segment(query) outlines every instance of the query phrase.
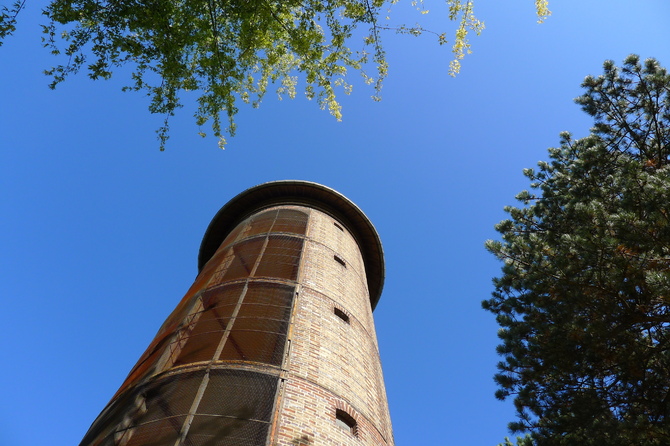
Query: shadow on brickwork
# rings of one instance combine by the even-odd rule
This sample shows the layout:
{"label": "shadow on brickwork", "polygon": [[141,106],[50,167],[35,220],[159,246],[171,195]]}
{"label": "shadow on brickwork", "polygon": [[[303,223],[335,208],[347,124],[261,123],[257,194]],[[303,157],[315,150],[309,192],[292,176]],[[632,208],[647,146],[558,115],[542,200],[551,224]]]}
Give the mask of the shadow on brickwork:
{"label": "shadow on brickwork", "polygon": [[312,442],[310,439],[307,435],[303,435],[303,436],[295,438],[291,441],[291,444],[297,446],[308,446],[312,444]]}

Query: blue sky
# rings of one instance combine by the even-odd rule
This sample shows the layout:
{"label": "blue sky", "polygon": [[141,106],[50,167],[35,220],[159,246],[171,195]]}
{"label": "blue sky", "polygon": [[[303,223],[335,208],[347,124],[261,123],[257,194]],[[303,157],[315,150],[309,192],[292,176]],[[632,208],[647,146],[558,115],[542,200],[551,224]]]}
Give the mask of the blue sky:
{"label": "blue sky", "polygon": [[[512,403],[495,401],[496,325],[493,316],[479,309],[481,300],[488,298],[500,266],[482,247],[485,239],[497,237],[492,225],[504,218],[503,206],[514,203],[513,196],[528,186],[520,170],[547,158],[546,149],[557,144],[559,131],[567,130],[584,137],[591,121],[572,101],[585,74],[599,74],[605,58],[620,63],[630,52],[655,58],[670,67],[670,4],[665,0],[570,0],[550,2],[553,15],[542,25],[536,24],[531,0],[506,2],[478,0],[476,8],[487,29],[472,41],[474,54],[465,59],[461,74],[454,80],[447,75],[450,52],[427,37],[385,36],[390,70],[380,103],[370,100],[371,91],[354,77],[354,94],[341,98],[345,120],[340,123],[306,99],[278,101],[269,93],[260,109],[242,108],[238,117],[238,134],[222,152],[213,138],[199,138],[188,105],[171,122],[171,139],[165,152],[159,152],[154,132],[163,118],[148,114],[146,96],[119,91],[125,80],[122,75],[94,83],[80,74],[50,92],[42,70],[59,62],[40,46],[39,5],[31,1],[20,17],[18,32],[0,48],[0,269],[4,322],[1,365],[0,446],[70,446],[78,443],[195,277],[199,243],[210,220],[225,202],[244,189],[274,179],[302,179],[322,183],[345,194],[365,211],[380,232],[386,255],[386,284],[375,316],[396,445],[497,444],[507,433],[506,424],[513,419]],[[446,21],[444,4],[427,2],[427,28],[454,29]],[[398,21],[415,22],[411,8],[395,7]]]}

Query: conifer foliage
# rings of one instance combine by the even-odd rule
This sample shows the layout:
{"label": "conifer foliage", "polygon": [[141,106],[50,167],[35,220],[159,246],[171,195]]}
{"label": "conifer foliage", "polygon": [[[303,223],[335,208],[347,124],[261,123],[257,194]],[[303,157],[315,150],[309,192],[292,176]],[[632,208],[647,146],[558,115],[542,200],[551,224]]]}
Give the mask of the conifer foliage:
{"label": "conifer foliage", "polygon": [[575,100],[596,122],[589,136],[576,140],[562,133],[560,147],[549,150],[550,162],[540,162],[537,170],[527,169],[523,173],[531,180],[531,191],[523,191],[516,197],[525,206],[505,208],[511,217],[495,226],[503,241],[487,241],[487,249],[505,263],[491,299],[483,302],[483,308],[494,313],[500,326],[498,353],[503,357],[495,377],[498,399],[513,398],[519,420],[509,424],[512,432],[529,432],[535,445],[670,445],[670,75],[653,58],[643,62],[633,54],[619,68],[611,61],[604,62],[604,74],[586,78],[582,85],[586,92]]}

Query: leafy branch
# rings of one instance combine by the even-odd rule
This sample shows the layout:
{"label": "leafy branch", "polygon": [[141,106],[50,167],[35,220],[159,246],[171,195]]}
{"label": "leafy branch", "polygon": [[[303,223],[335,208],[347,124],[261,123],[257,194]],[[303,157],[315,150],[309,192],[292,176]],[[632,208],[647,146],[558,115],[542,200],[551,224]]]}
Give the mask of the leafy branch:
{"label": "leafy branch", "polygon": [[[234,135],[239,100],[257,107],[272,83],[279,96],[294,97],[299,76],[304,83],[304,93],[340,121],[343,116],[336,92],[350,93],[352,87],[348,76],[350,71],[359,71],[367,84],[373,84],[375,100],[379,100],[388,68],[380,30],[416,36],[428,33],[436,36],[440,45],[447,44],[447,33],[428,30],[421,26],[392,25],[380,18],[381,11],[399,0],[179,0],[168,2],[160,0],[142,0],[131,2],[112,0],[51,0],[43,12],[49,22],[43,26],[43,43],[53,54],[66,56],[66,61],[45,71],[52,79],[50,86],[54,88],[70,75],[85,71],[91,79],[109,79],[116,68],[127,65],[131,68],[130,83],[124,91],[144,91],[150,99],[149,111],[165,115],[164,123],[157,131],[161,151],[165,148],[169,135],[169,118],[182,106],[181,97],[184,92],[199,92],[195,121],[199,128],[210,121],[213,133],[225,147],[225,135]],[[462,59],[471,52],[469,33],[481,33],[485,25],[474,16],[474,0],[447,0],[449,20],[457,23],[448,73],[453,76],[460,71]],[[0,40],[15,30],[16,16],[24,6],[26,0],[18,0],[12,6],[0,8]],[[550,14],[546,0],[534,0],[540,21]],[[360,28],[368,30],[357,43],[353,33]],[[422,14],[427,13],[420,1],[411,0]],[[225,116],[228,126],[221,124]]]}

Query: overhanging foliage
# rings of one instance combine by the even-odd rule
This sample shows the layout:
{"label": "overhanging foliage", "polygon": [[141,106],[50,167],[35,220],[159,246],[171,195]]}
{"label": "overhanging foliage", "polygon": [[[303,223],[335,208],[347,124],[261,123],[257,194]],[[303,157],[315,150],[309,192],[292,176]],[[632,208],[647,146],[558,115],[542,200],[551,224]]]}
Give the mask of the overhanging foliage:
{"label": "overhanging foliage", "polygon": [[[193,91],[199,95],[195,119],[200,128],[210,120],[214,135],[225,145],[224,134],[234,135],[239,101],[257,106],[272,83],[280,96],[295,97],[299,80],[304,83],[304,92],[309,99],[313,98],[339,120],[342,111],[336,97],[337,88],[348,94],[352,88],[347,76],[350,70],[360,71],[367,83],[374,85],[377,100],[388,69],[381,39],[383,30],[418,36],[426,32],[436,35],[439,44],[447,43],[446,34],[427,31],[420,26],[390,25],[385,18],[390,7],[399,0],[236,0],[231,2],[218,0],[51,0],[44,12],[49,22],[44,27],[45,44],[55,54],[65,56],[65,62],[46,71],[53,78],[52,89],[69,75],[85,70],[92,79],[108,79],[119,66],[129,65],[133,77],[126,89],[146,92],[150,99],[150,112],[165,115],[165,121],[158,131],[161,150],[167,141],[169,119],[181,105],[182,92]],[[468,32],[480,33],[484,25],[473,14],[474,0],[446,0],[450,18],[457,26],[452,46],[453,60],[449,69],[453,76],[459,71],[461,59],[470,51]],[[16,16],[25,4],[23,0],[0,8],[0,40],[14,31]],[[534,0],[540,21],[550,14],[546,0]],[[420,1],[411,0],[420,12],[427,12]],[[222,115],[228,124],[222,125]]]}

